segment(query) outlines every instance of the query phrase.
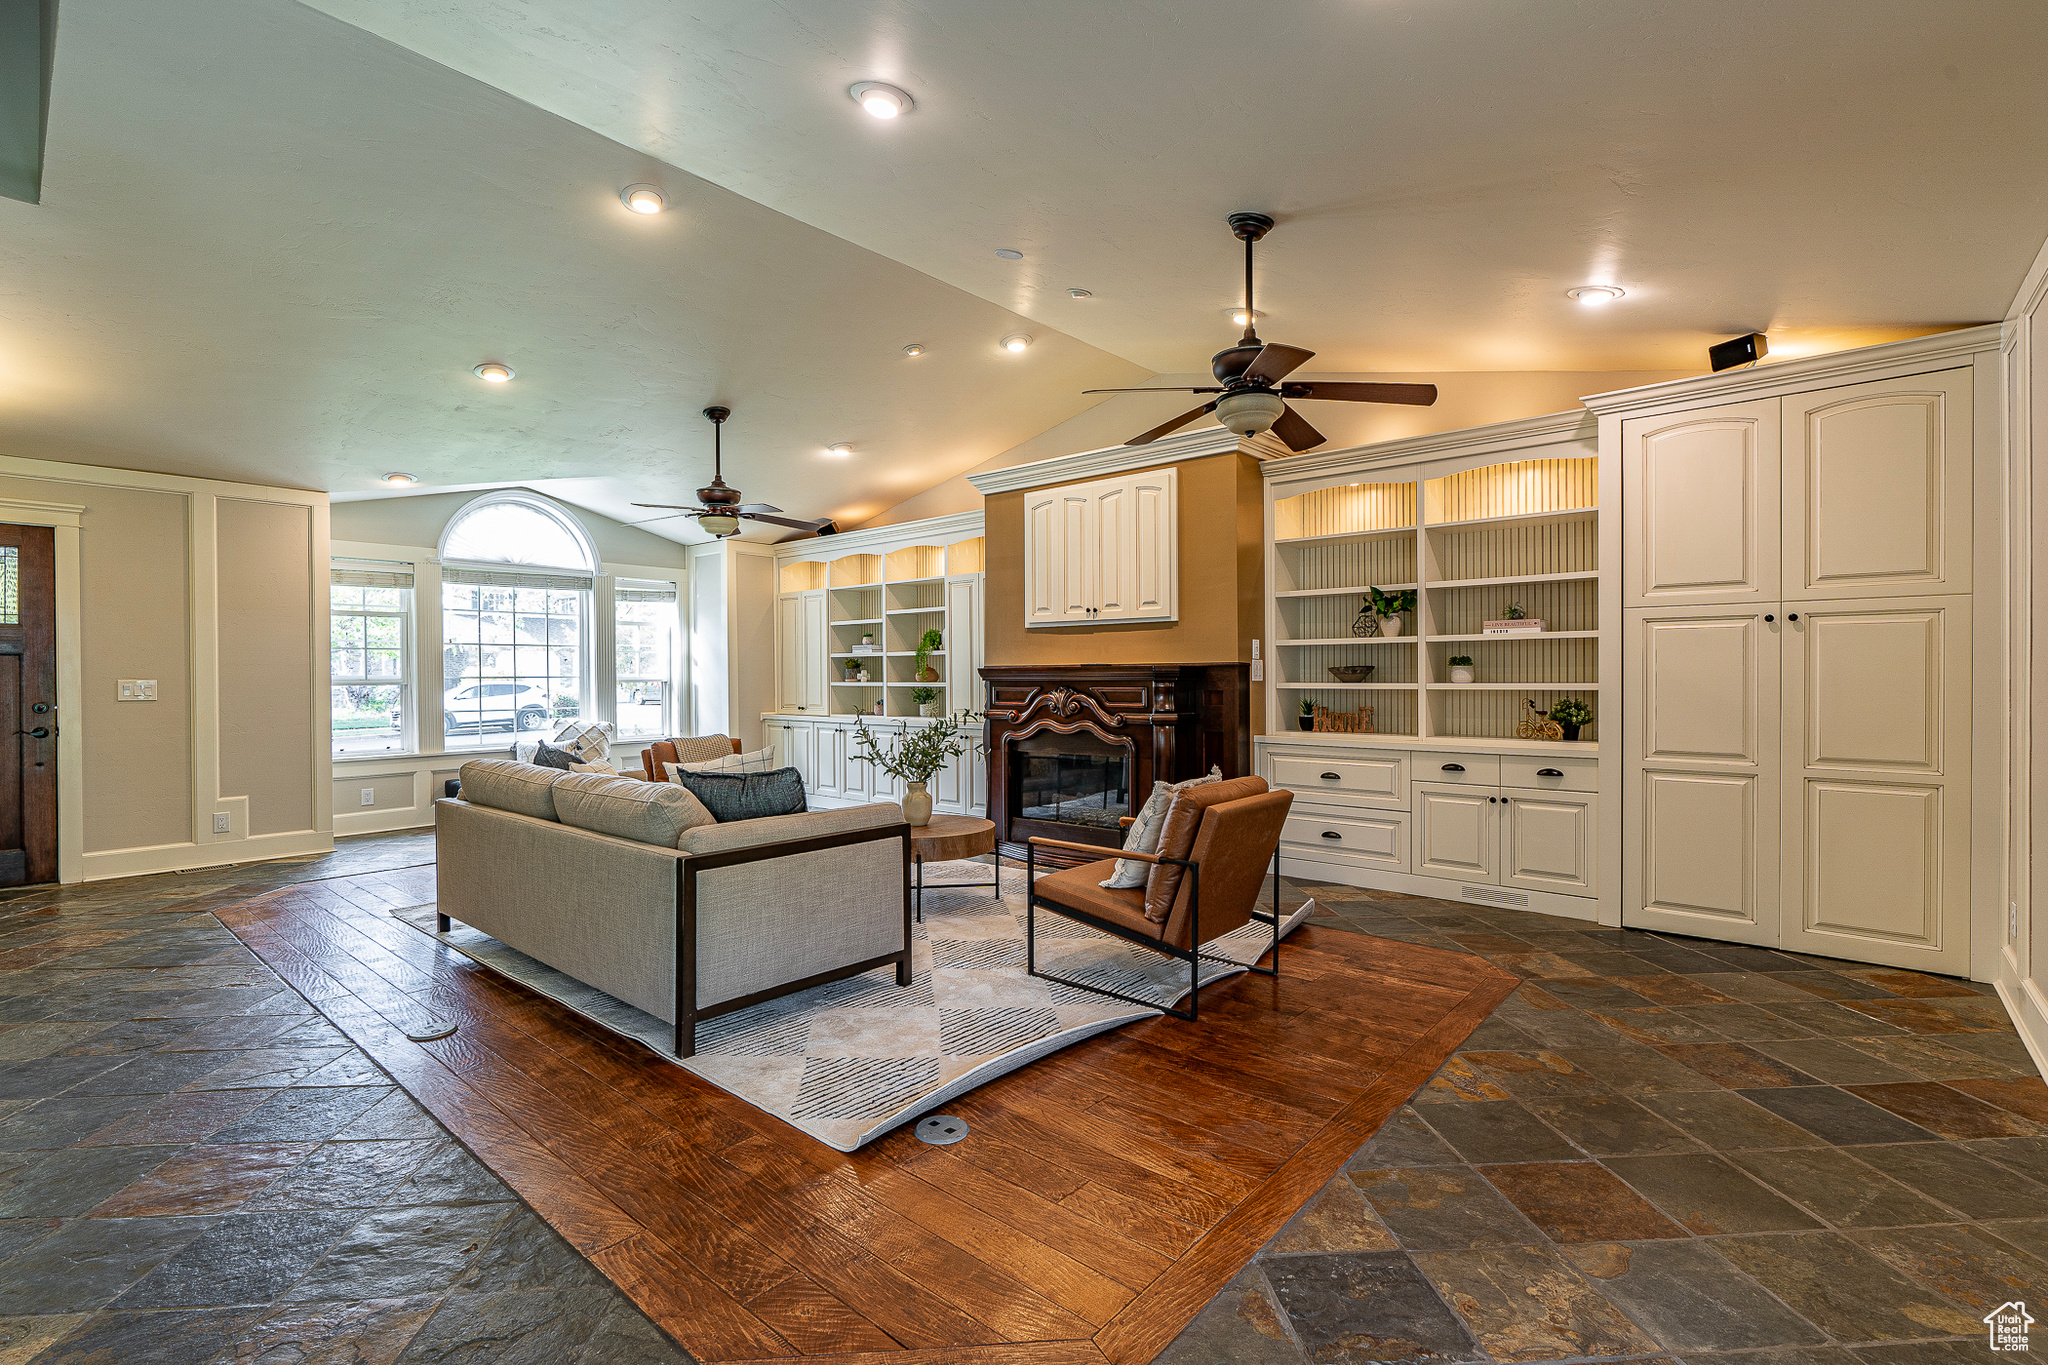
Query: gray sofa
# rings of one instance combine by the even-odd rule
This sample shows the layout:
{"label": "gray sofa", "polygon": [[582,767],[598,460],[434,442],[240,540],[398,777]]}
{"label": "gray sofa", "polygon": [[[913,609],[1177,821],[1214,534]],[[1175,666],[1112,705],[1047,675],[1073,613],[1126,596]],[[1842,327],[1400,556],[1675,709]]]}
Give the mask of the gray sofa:
{"label": "gray sofa", "polygon": [[798,990],[894,964],[898,985],[910,984],[910,829],[895,804],[876,804],[717,824],[682,787],[621,777],[575,774],[499,759],[479,759],[463,765],[461,796],[436,802],[439,928],[456,920],[675,1026],[675,1054],[693,1056],[697,1022]]}

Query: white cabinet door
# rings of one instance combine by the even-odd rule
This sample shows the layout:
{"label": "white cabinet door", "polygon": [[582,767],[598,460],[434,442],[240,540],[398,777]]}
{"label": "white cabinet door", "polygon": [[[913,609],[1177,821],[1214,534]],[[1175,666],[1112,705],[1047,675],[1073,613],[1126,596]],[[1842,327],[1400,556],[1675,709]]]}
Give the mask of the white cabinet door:
{"label": "white cabinet door", "polygon": [[1035,491],[1026,496],[1025,601],[1027,626],[1083,624],[1092,621],[1096,590],[1096,510],[1089,484]]}
{"label": "white cabinet door", "polygon": [[[1177,471],[1168,469],[1129,476],[1125,501],[1129,508],[1130,530],[1121,540],[1128,547],[1129,565],[1120,575],[1125,581],[1123,590],[1130,605],[1120,614],[1129,620],[1177,620]],[[1106,604],[1101,616],[1112,615]]]}
{"label": "white cabinet door", "polygon": [[1972,463],[1971,371],[1957,370],[1839,387],[1783,399],[1783,598],[1804,600],[1968,593],[1971,589]]}
{"label": "white cabinet door", "polygon": [[806,591],[801,598],[800,645],[799,654],[801,674],[797,693],[799,709],[808,714],[824,714],[827,709],[827,606],[825,589]]}
{"label": "white cabinet door", "polygon": [[1417,783],[1412,790],[1413,870],[1416,874],[1476,882],[1497,883],[1499,871],[1499,800],[1498,789]]}
{"label": "white cabinet door", "polygon": [[1647,607],[1693,603],[1768,602],[1779,597],[1780,403],[1775,398],[1631,420],[1622,422],[1624,606]]}
{"label": "white cabinet door", "polygon": [[1027,493],[1025,504],[1025,605],[1027,626],[1081,625],[1120,621],[1177,619],[1177,471],[1171,469]]}
{"label": "white cabinet door", "polygon": [[1778,942],[1779,679],[1778,665],[1782,616],[1773,603],[1768,610],[1691,608],[1625,612],[1624,659],[1623,923],[1629,926],[1764,945]]}
{"label": "white cabinet door", "polygon": [[1961,976],[1969,970],[1970,599],[1966,597],[1893,597],[1788,604],[1783,662],[1784,715],[1782,839],[1783,948]]}
{"label": "white cabinet door", "polygon": [[1094,594],[1091,617],[1096,621],[1120,619],[1135,615],[1136,561],[1134,542],[1136,523],[1133,490],[1130,480],[1114,479],[1083,485],[1089,492],[1089,517],[1095,537],[1087,552],[1093,563]]}
{"label": "white cabinet door", "polygon": [[815,772],[815,745],[816,727],[808,722],[800,722],[785,725],[790,737],[791,764],[796,767],[807,791],[813,781]]}
{"label": "white cabinet door", "polygon": [[776,709],[797,710],[801,704],[802,642],[802,602],[800,594],[784,594],[778,598],[776,605],[775,676]]}
{"label": "white cabinet door", "polygon": [[1568,895],[1589,896],[1596,894],[1596,797],[1573,792],[1506,788],[1501,790],[1501,884]]}
{"label": "white cabinet door", "polygon": [[822,796],[837,797],[842,794],[844,779],[844,728],[837,725],[820,724],[813,726],[813,771],[806,784],[807,791]]}
{"label": "white cabinet door", "polygon": [[793,743],[786,723],[773,720],[764,720],[761,725],[764,744],[774,750],[774,760],[777,767],[793,765]]}
{"label": "white cabinet door", "polygon": [[978,712],[984,709],[986,692],[979,672],[982,662],[983,636],[983,574],[950,576],[945,583],[947,676],[946,690],[948,711],[970,710]]}
{"label": "white cabinet door", "polygon": [[962,758],[956,757],[935,772],[928,786],[936,809],[942,809],[949,813],[964,813],[967,805],[963,799]]}

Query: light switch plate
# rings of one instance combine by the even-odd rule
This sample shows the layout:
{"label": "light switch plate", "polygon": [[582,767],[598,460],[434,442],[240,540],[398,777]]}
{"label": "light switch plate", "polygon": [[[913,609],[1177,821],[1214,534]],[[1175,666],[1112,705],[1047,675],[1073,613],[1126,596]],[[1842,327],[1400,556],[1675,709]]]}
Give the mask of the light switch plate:
{"label": "light switch plate", "polygon": [[157,690],[158,683],[156,679],[122,679],[118,681],[117,701],[154,701],[158,699]]}

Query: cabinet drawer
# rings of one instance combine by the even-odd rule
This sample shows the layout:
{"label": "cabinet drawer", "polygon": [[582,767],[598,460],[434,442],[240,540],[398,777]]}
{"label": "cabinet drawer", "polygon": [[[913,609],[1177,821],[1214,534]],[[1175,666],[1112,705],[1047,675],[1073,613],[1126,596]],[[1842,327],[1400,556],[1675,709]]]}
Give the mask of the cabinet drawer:
{"label": "cabinet drawer", "polygon": [[1308,857],[1391,871],[1403,871],[1407,869],[1409,839],[1406,812],[1346,809],[1341,814],[1297,807],[1283,823],[1281,855],[1283,876],[1287,875],[1285,863],[1291,857]]}
{"label": "cabinet drawer", "polygon": [[1407,804],[1407,754],[1393,753],[1384,755],[1332,758],[1276,753],[1271,760],[1271,784],[1310,799],[1337,794],[1359,803],[1404,808]]}
{"label": "cabinet drawer", "polygon": [[1597,761],[1586,759],[1553,759],[1534,756],[1511,755],[1500,758],[1500,782],[1502,786],[1536,790],[1598,791]]}
{"label": "cabinet drawer", "polygon": [[1418,751],[1411,754],[1413,780],[1417,782],[1495,786],[1501,783],[1501,759],[1496,755],[1468,753]]}

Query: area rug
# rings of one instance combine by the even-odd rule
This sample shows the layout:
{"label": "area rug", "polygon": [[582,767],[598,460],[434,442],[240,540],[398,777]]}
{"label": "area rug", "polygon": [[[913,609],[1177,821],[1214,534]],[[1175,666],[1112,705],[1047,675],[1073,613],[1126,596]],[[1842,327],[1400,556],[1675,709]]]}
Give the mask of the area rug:
{"label": "area rug", "polygon": [[[695,1057],[675,1057],[672,1026],[459,923],[436,935],[433,904],[392,910],[398,920],[649,1049],[839,1151],[850,1151],[986,1082],[1097,1033],[1162,1013],[1026,974],[1022,871],[1005,869],[1000,901],[986,888],[990,868],[977,862],[926,865],[923,924],[913,924],[914,975],[910,986],[897,987],[892,966],[700,1023]],[[1049,913],[1038,915],[1038,963],[1047,970],[1168,1006],[1186,994],[1187,966]],[[1204,945],[1207,951],[1236,963],[1202,963],[1203,985],[1240,972],[1271,946],[1272,928],[1256,922]],[[1314,911],[1310,901],[1282,922],[1283,936]],[[966,880],[984,884],[975,890],[947,885]]]}

